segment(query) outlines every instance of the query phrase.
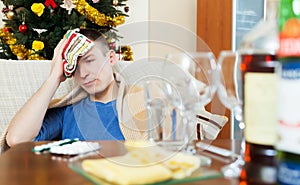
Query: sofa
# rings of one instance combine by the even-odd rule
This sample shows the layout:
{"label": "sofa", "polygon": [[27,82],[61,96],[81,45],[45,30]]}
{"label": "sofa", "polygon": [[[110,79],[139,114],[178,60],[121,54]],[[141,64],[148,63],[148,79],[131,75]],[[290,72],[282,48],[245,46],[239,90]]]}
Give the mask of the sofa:
{"label": "sofa", "polygon": [[[0,95],[0,136],[1,134],[0,143],[0,153],[4,151],[7,147],[5,140],[5,135],[7,126],[15,114],[23,105],[38,89],[45,80],[49,74],[51,69],[51,61],[47,60],[41,60],[37,61],[31,60],[16,60],[18,61],[10,60],[0,60],[0,88],[1,86]],[[53,98],[61,97],[72,89],[76,84],[73,79],[69,78],[64,82],[61,85]]]}

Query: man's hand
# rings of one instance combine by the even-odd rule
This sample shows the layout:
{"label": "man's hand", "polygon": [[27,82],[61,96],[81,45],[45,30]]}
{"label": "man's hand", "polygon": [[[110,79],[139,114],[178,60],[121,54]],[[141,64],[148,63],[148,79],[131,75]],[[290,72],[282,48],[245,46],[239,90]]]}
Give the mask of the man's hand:
{"label": "man's hand", "polygon": [[58,81],[59,83],[65,81],[66,79],[63,72],[63,60],[62,53],[65,46],[67,42],[67,39],[63,38],[58,44],[54,50],[54,55],[52,61],[52,67],[50,75],[50,79],[51,78]]}

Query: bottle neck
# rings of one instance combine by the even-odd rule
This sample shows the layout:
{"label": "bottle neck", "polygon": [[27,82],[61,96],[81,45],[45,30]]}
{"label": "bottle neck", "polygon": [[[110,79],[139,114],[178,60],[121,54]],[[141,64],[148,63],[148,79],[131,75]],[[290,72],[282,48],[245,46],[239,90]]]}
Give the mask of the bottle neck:
{"label": "bottle neck", "polygon": [[266,7],[265,20],[268,21],[273,20],[277,20],[278,16],[278,10],[279,0],[265,0],[266,2]]}

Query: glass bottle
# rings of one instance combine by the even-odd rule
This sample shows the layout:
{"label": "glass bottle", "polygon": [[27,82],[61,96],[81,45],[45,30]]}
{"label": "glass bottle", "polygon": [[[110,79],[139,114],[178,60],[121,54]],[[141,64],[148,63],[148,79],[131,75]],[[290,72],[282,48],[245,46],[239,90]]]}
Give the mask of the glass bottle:
{"label": "glass bottle", "polygon": [[245,132],[244,134],[246,143],[245,156],[245,164],[241,174],[241,184],[276,184],[276,151],[274,148],[275,142],[277,141],[276,128],[275,83],[276,81],[275,68],[278,62],[276,54],[279,46],[278,37],[278,18],[277,14],[279,0],[266,0],[266,17],[262,20],[243,38],[239,52],[241,56],[240,71],[241,69],[243,106],[245,126]]}
{"label": "glass bottle", "polygon": [[277,158],[278,164],[278,174],[277,176],[278,184],[285,185],[293,185],[300,184],[300,116],[299,112],[300,98],[300,0],[281,0],[279,12],[279,41],[280,45],[278,52],[279,64],[277,70],[276,69],[278,83],[277,88],[278,97],[277,100],[277,132],[280,138],[275,147],[278,152]]}

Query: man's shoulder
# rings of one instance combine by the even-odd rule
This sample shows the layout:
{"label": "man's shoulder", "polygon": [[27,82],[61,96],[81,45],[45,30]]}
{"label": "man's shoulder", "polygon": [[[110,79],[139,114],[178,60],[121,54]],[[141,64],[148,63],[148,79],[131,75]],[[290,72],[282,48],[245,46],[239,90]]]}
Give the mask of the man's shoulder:
{"label": "man's shoulder", "polygon": [[127,88],[128,91],[126,92],[131,93],[138,93],[143,91],[143,87],[140,85],[128,85]]}

